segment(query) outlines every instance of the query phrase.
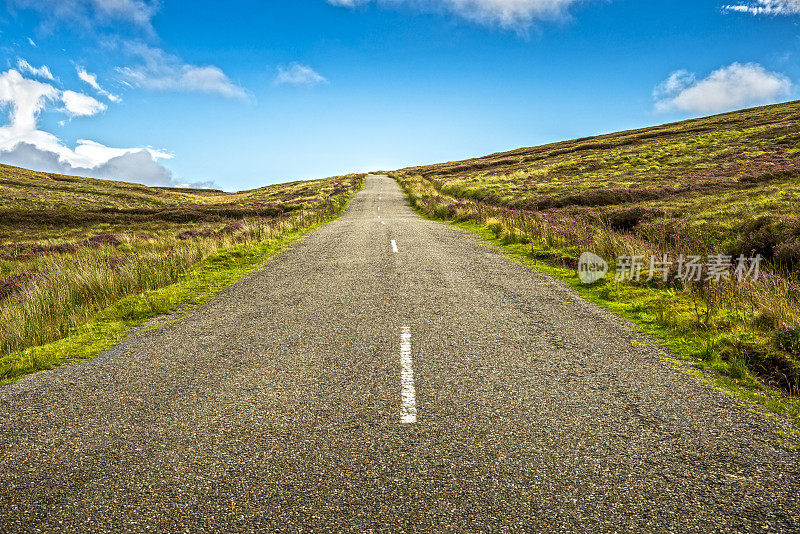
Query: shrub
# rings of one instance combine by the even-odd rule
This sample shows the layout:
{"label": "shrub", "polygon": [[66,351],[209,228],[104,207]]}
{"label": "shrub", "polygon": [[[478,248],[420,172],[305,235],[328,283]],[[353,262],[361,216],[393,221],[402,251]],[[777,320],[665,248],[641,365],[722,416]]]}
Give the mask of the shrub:
{"label": "shrub", "polygon": [[800,237],[795,238],[779,244],[774,248],[774,262],[788,269],[792,270],[800,267]]}
{"label": "shrub", "polygon": [[244,229],[244,224],[239,221],[234,221],[228,223],[225,227],[220,230],[220,233],[225,234],[232,234],[240,231]]}
{"label": "shrub", "polygon": [[8,277],[0,279],[0,301],[7,299],[16,295],[22,291],[24,283],[30,279],[34,275],[34,271],[27,271],[22,273],[8,276]]}
{"label": "shrub", "polygon": [[440,219],[451,219],[451,213],[448,205],[436,205],[433,209],[433,216]]}
{"label": "shrub", "polygon": [[778,348],[795,356],[800,356],[800,331],[796,326],[783,323],[782,324],[775,333],[776,344]]}
{"label": "shrub", "polygon": [[85,242],[86,245],[93,246],[118,246],[121,242],[117,236],[113,234],[99,234],[99,235],[88,238]]}
{"label": "shrub", "polygon": [[665,210],[636,206],[636,207],[620,209],[612,212],[608,215],[608,221],[612,228],[622,230],[631,230],[642,222],[649,221],[658,217],[663,217],[667,215]]}
{"label": "shrub", "polygon": [[762,216],[744,223],[739,229],[740,237],[732,249],[733,255],[744,254],[748,256],[757,253],[769,261],[775,259],[779,249],[784,257],[789,258],[794,256],[793,248],[784,246],[789,243],[800,239],[800,219],[793,217],[782,217]]}
{"label": "shrub", "polygon": [[177,238],[181,240],[187,240],[196,238],[201,237],[209,237],[214,235],[215,231],[209,228],[199,229],[192,229],[184,231],[178,234]]}
{"label": "shrub", "polygon": [[504,227],[501,221],[494,219],[487,219],[486,223],[485,223],[488,228],[494,233],[495,237],[498,237],[503,233]]}

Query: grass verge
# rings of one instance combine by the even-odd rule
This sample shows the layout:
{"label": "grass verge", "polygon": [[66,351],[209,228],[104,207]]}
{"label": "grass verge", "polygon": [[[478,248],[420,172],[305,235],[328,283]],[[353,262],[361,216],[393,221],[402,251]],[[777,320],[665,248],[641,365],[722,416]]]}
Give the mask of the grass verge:
{"label": "grass verge", "polygon": [[[278,247],[343,213],[351,196],[363,187],[364,174],[270,186],[256,190],[233,193],[206,191],[165,190],[126,183],[50,175],[0,165],[0,181],[12,197],[0,203],[0,383],[7,383],[36,370],[47,368],[65,360],[87,358],[119,341],[129,328],[151,317],[193,305],[237,278],[245,270],[265,259]],[[62,208],[54,211],[71,217],[41,217],[51,201]],[[37,197],[42,205],[16,206],[16,199]],[[12,218],[4,208],[9,202],[19,212]],[[5,231],[25,238],[4,242]],[[111,218],[112,223],[99,223],[95,215]],[[146,201],[161,208],[142,207]],[[114,207],[102,205],[119,201]]]}
{"label": "grass verge", "polygon": [[[630,321],[643,333],[658,341],[659,345],[669,350],[675,358],[664,352],[663,362],[744,403],[748,408],[778,425],[779,445],[792,450],[800,447],[800,398],[789,395],[754,376],[741,356],[726,354],[721,348],[738,342],[743,348],[757,342],[737,330],[721,331],[714,325],[699,326],[697,302],[694,295],[673,290],[615,282],[613,269],[605,280],[588,286],[580,281],[574,268],[564,266],[560,261],[564,255],[573,255],[575,251],[567,248],[545,247],[525,240],[509,239],[509,234],[502,228],[492,223],[487,224],[473,220],[454,220],[425,211],[406,190],[410,202],[415,211],[425,218],[451,224],[478,236],[489,244],[499,247],[520,263],[532,267],[566,283],[582,297]],[[723,310],[717,314],[725,318],[732,310]],[[758,333],[752,332],[749,336],[758,337]]]}
{"label": "grass verge", "polygon": [[[642,333],[654,338],[680,360],[670,360],[669,354],[664,354],[665,361],[710,385],[747,403],[753,407],[759,407],[768,413],[788,416],[796,426],[800,426],[800,398],[788,396],[760,382],[743,368],[732,371],[731,364],[709,354],[707,340],[694,336],[682,335],[661,320],[654,312],[653,305],[665,296],[663,290],[615,283],[608,280],[591,285],[582,284],[574,269],[546,263],[533,256],[530,245],[517,243],[509,244],[498,238],[491,228],[472,222],[451,222],[451,224],[477,235],[489,243],[501,248],[518,261],[563,281],[582,297],[611,311],[635,324]],[[692,307],[692,298],[678,294],[669,294],[673,308],[681,307],[688,309]]]}
{"label": "grass verge", "polygon": [[99,312],[88,322],[71,329],[66,337],[54,342],[9,354],[0,358],[0,385],[14,382],[35,371],[51,368],[64,362],[84,360],[95,356],[125,339],[130,329],[143,325],[152,318],[178,311],[187,311],[195,308],[217,294],[220,290],[255,270],[282,248],[320,227],[326,223],[317,223],[267,240],[240,244],[216,251],[191,269],[181,275],[176,283],[163,287],[128,296]]}

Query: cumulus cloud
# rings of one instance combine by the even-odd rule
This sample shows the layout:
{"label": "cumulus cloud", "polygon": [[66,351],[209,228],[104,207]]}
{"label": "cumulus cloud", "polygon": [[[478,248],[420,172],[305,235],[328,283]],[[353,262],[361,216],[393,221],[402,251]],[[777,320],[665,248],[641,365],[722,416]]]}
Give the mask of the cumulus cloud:
{"label": "cumulus cloud", "polygon": [[299,85],[312,86],[327,83],[327,79],[322,76],[309,66],[297,63],[293,63],[287,67],[281,66],[278,67],[275,83],[279,85]]}
{"label": "cumulus cloud", "polygon": [[180,186],[203,187],[213,187],[213,183],[179,184],[174,178],[172,172],[161,164],[145,149],[134,149],[92,166],[73,165],[57,153],[43,149],[33,143],[21,142],[9,150],[0,150],[0,162],[7,164],[46,172],[134,182],[152,186],[173,187]]}
{"label": "cumulus cloud", "polygon": [[51,72],[49,68],[45,65],[38,68],[31,66],[26,60],[19,58],[17,62],[17,65],[20,72],[32,75],[33,76],[53,81],[54,77]]}
{"label": "cumulus cloud", "polygon": [[679,111],[693,113],[717,113],[752,106],[773,103],[791,93],[792,85],[789,79],[782,74],[769,71],[758,64],[752,63],[743,64],[734,63],[729,66],[718,69],[705,78],[699,79],[693,74],[684,70],[674,72],[654,90],[655,109],[660,112]]}
{"label": "cumulus cloud", "polygon": [[83,67],[76,67],[78,77],[93,88],[100,94],[112,102],[117,103],[121,101],[121,98],[113,94],[101,87],[97,80],[97,78],[95,74],[87,72]]}
{"label": "cumulus cloud", "polygon": [[[78,141],[75,148],[70,148],[54,135],[38,128],[37,122],[39,114],[51,103],[59,101],[64,103],[64,111],[73,116],[88,116],[105,109],[104,105],[91,97],[72,91],[60,91],[49,84],[26,78],[17,70],[12,69],[0,74],[0,105],[8,109],[9,124],[0,127],[0,162],[43,171],[131,181],[156,186],[174,186],[179,185],[170,171],[161,164],[160,160],[172,158],[172,154],[148,147],[128,148],[113,148],[94,141],[83,139]],[[194,186],[209,186],[204,182]]]}
{"label": "cumulus cloud", "polygon": [[537,20],[555,20],[567,16],[569,7],[584,0],[430,0],[426,1],[420,0],[327,0],[329,4],[351,8],[373,2],[385,5],[398,5],[405,4],[424,11],[442,11],[451,13],[476,23],[500,27],[506,29],[523,30],[529,27]]}
{"label": "cumulus cloud", "polygon": [[68,90],[62,92],[62,100],[69,115],[73,117],[91,116],[106,110],[106,105],[87,95]]}
{"label": "cumulus cloud", "polygon": [[795,15],[800,14],[800,0],[755,0],[757,1],[747,3],[727,5],[723,6],[723,11],[747,13],[754,15]]}
{"label": "cumulus cloud", "polygon": [[25,78],[16,70],[12,69],[0,75],[0,104],[10,106],[10,112],[11,124],[5,128],[7,133],[20,132],[20,133],[35,130],[36,126],[36,118],[48,100],[52,100],[58,97],[59,91],[51,85]]}
{"label": "cumulus cloud", "polygon": [[200,66],[184,63],[181,59],[158,48],[151,47],[141,42],[126,42],[124,46],[126,51],[140,60],[142,64],[137,66],[129,67],[117,67],[117,71],[125,82],[138,87],[154,90],[189,91],[215,94],[230,98],[247,99],[247,94],[244,89],[233,83],[220,68],[212,65]]}

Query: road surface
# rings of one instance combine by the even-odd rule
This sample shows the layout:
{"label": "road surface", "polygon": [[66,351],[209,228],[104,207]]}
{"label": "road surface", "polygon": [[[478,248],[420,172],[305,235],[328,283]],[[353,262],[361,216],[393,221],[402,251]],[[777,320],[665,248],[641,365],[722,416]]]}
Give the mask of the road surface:
{"label": "road surface", "polygon": [[731,399],[660,362],[663,355],[622,320],[577,297],[565,286],[510,260],[457,228],[420,218],[408,206],[400,188],[387,177],[371,176],[343,216],[278,255],[276,259],[182,320],[138,335],[95,360],[37,375],[0,390],[0,531],[346,531],[800,531],[800,454],[779,448],[769,424]]}

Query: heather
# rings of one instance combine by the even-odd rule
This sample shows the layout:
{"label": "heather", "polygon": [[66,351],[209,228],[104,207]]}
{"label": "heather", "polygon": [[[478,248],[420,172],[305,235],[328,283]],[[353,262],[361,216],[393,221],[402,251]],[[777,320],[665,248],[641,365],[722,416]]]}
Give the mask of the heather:
{"label": "heather", "polygon": [[[518,150],[465,161],[403,169],[394,173],[416,208],[430,217],[453,221],[480,232],[485,229],[493,239],[527,258],[566,270],[567,278],[577,279],[575,269],[582,251],[591,251],[611,262],[611,274],[592,288],[594,298],[671,342],[671,347],[698,366],[755,391],[779,390],[795,395],[800,391],[800,366],[795,335],[800,316],[800,101],[672,124]],[[617,279],[617,257],[674,258],[691,255],[716,258],[734,268],[738,258],[762,257],[759,279],[681,280],[674,265],[664,279],[659,275],[648,281],[649,267],[646,260],[641,280]]]}
{"label": "heather", "polygon": [[133,184],[44,174],[0,165],[0,180],[5,194],[0,199],[0,382],[71,357],[69,353],[32,360],[24,356],[29,350],[75,336],[103,311],[141,295],[141,302],[116,318],[123,322],[170,311],[211,290],[195,283],[191,292],[176,291],[167,300],[149,297],[154,292],[170,295],[170,288],[184,287],[199,268],[209,280],[231,280],[227,273],[257,264],[290,236],[297,236],[340,213],[353,193],[363,185],[363,174],[277,185],[238,193],[216,191],[148,188]]}

